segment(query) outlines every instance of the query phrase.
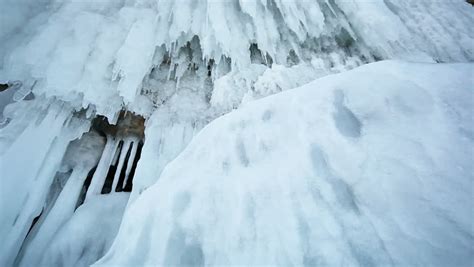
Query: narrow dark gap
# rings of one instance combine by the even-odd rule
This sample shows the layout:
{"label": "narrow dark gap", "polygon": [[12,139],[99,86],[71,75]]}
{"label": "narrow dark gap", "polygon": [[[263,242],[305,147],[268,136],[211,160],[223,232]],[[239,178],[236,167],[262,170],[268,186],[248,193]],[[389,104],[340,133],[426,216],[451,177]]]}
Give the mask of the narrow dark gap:
{"label": "narrow dark gap", "polygon": [[122,189],[125,178],[129,159],[131,155],[132,146],[129,146],[126,156],[124,160],[124,163],[120,172],[119,180],[118,181],[117,186],[114,190],[116,191],[114,192],[120,192],[124,191]]}
{"label": "narrow dark gap", "polygon": [[208,77],[211,77],[212,75],[212,70],[215,62],[214,59],[210,59],[207,66],[208,73]]}
{"label": "narrow dark gap", "polygon": [[[27,241],[30,237],[30,235],[35,227],[39,221],[39,220],[47,208],[43,207],[39,215],[34,218],[26,235],[21,244],[21,247],[18,253],[15,258],[14,262],[12,266],[19,266],[19,262],[23,256],[25,247],[27,243]],[[47,215],[48,214],[44,215],[47,216]]]}
{"label": "narrow dark gap", "polygon": [[82,188],[81,193],[76,204],[75,210],[84,203],[87,192],[92,180],[92,178],[96,170],[97,166],[90,170]]}
{"label": "narrow dark gap", "polygon": [[140,141],[137,148],[137,152],[135,158],[133,162],[131,171],[129,175],[129,178],[123,190],[123,192],[130,192],[132,191],[133,183],[133,179],[135,174],[139,159],[140,159],[143,146],[143,142]]}
{"label": "narrow dark gap", "polygon": [[[118,159],[115,163],[114,161],[113,163],[110,167],[105,181],[103,187],[101,191],[101,194],[107,194],[112,192],[112,186],[114,177],[117,169],[118,161]],[[124,142],[122,141],[120,141],[120,143],[118,147],[118,152],[117,159],[121,158],[120,157],[121,151],[121,147],[122,147]]]}
{"label": "narrow dark gap", "polygon": [[0,92],[2,92],[8,89],[9,87],[9,85],[7,84],[0,84]]}
{"label": "narrow dark gap", "polygon": [[41,213],[33,219],[32,223],[30,227],[26,236],[28,236],[34,227],[35,225],[38,221],[42,214],[43,214],[44,208],[41,211]]}
{"label": "narrow dark gap", "polygon": [[111,165],[107,174],[107,176],[102,189],[101,192],[101,194],[107,194],[111,192],[111,189],[116,170],[116,166],[112,165]]}

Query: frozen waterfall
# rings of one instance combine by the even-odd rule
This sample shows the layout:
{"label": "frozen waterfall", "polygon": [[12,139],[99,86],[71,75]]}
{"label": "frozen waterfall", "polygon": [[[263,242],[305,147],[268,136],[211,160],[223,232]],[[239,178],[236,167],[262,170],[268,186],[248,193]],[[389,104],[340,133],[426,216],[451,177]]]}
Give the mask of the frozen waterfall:
{"label": "frozen waterfall", "polygon": [[179,265],[468,265],[472,262],[474,233],[469,221],[472,216],[473,105],[474,7],[464,0],[419,1],[407,0],[219,0],[111,0],[89,1],[61,0],[0,0],[0,108],[0,266]]}

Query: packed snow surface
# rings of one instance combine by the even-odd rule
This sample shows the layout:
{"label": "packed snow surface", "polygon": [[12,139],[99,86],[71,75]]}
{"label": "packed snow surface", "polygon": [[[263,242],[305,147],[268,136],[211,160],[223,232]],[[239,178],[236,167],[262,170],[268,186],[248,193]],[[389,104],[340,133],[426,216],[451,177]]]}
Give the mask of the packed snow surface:
{"label": "packed snow surface", "polygon": [[474,98],[473,64],[421,64],[390,61],[370,64],[348,72],[319,79],[302,87],[253,102],[212,122],[199,133],[176,159],[166,166],[157,182],[141,194],[127,209],[117,237],[111,249],[95,266],[196,265],[239,265],[352,266],[389,265],[412,266],[471,266],[474,254],[472,221],[474,120],[473,115]]}

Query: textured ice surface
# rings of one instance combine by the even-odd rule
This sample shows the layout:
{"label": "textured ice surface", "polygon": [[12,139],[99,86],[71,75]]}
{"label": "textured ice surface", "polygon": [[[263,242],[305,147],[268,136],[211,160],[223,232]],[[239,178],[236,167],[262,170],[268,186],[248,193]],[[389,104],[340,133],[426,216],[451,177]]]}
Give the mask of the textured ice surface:
{"label": "textured ice surface", "polygon": [[[367,65],[352,71],[323,78],[297,89],[256,101],[216,120],[203,129],[180,155],[165,168],[159,180],[129,205],[117,237],[110,251],[95,265],[174,265],[178,264],[209,265],[343,265],[460,266],[469,266],[472,262],[473,249],[472,210],[472,183],[473,175],[472,154],[474,126],[472,114],[473,98],[472,64],[417,64],[392,61]],[[146,157],[141,163],[153,165]]]}
{"label": "textured ice surface", "polygon": [[463,0],[424,1],[400,0],[368,1],[346,0],[290,1],[275,0],[269,1],[228,0],[221,1],[119,0],[92,1],[53,0],[40,2],[1,0],[0,5],[11,11],[3,15],[0,36],[0,79],[38,80],[34,93],[56,96],[77,106],[89,106],[110,119],[124,106],[143,115],[150,115],[149,105],[160,105],[163,94],[151,102],[140,96],[153,94],[143,86],[155,69],[161,69],[167,78],[177,82],[166,86],[179,88],[181,76],[202,76],[208,66],[212,71],[212,81],[231,70],[245,70],[250,63],[290,65],[301,62],[311,62],[314,58],[323,62],[323,69],[350,67],[379,59],[401,58],[428,61],[465,61],[474,59],[473,43],[474,33],[470,25],[474,24],[473,8]]}

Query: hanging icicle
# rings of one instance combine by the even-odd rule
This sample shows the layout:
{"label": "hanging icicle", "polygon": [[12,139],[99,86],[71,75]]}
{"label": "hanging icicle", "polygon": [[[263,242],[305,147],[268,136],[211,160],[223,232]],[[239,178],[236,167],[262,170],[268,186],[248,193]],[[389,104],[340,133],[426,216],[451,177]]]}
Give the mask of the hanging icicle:
{"label": "hanging icicle", "polygon": [[107,142],[98,165],[96,170],[91,181],[91,183],[87,192],[85,202],[89,199],[94,195],[100,194],[103,186],[105,182],[111,164],[117,152],[118,147],[120,142],[113,137],[109,135],[107,137]]}

